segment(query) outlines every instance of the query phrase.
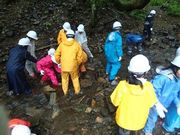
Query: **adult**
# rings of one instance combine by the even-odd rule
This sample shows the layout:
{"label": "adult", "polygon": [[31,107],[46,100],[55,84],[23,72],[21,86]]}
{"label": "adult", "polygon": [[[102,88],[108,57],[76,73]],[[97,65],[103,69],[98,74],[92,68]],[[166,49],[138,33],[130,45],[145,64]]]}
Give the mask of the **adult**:
{"label": "adult", "polygon": [[9,93],[17,95],[22,94],[20,93],[30,94],[32,93],[31,89],[26,79],[25,72],[24,73],[25,65],[26,60],[29,60],[33,62],[36,62],[36,58],[33,57],[27,50],[28,46],[31,45],[29,38],[23,38],[19,40],[18,45],[17,45],[13,48],[10,50],[9,55],[8,61],[6,65],[7,77],[8,84],[9,88]]}
{"label": "adult", "polygon": [[153,24],[154,18],[156,14],[156,11],[155,10],[151,10],[147,16],[146,16],[144,24],[143,36],[144,36],[146,40],[151,41],[152,39]]}
{"label": "adult", "polygon": [[[36,46],[35,43],[38,39],[37,34],[35,31],[32,30],[30,31],[26,34],[30,41],[31,45],[30,46],[29,45],[27,49],[30,54],[35,58],[37,58],[35,54],[35,50]],[[35,63],[34,63],[31,61],[27,60],[25,66],[26,69],[31,77],[35,77],[36,69]]]}
{"label": "adult", "polygon": [[66,34],[67,38],[67,40],[66,41],[61,43],[58,47],[55,53],[55,58],[57,62],[57,63],[61,63],[61,72],[62,84],[62,88],[65,96],[66,94],[67,96],[68,92],[69,81],[69,77],[70,75],[73,83],[75,94],[79,94],[80,92],[79,74],[79,65],[87,61],[87,55],[83,51],[80,45],[74,38],[75,34],[73,30],[68,30]]}

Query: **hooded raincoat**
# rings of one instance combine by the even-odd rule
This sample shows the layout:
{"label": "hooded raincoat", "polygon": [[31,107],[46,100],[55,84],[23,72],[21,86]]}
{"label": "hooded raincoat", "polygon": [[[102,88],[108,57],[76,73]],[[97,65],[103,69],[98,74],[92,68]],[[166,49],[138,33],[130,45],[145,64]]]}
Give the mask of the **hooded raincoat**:
{"label": "hooded raincoat", "polygon": [[[36,71],[36,68],[35,63],[31,62],[32,61],[27,60],[25,66],[25,67],[31,77],[32,76],[35,74]],[[37,58],[35,54],[35,41],[34,40],[30,40],[31,44],[32,45],[28,46],[27,51],[35,58]]]}
{"label": "hooded raincoat", "polygon": [[52,82],[52,86],[55,88],[59,87],[58,86],[58,82],[59,84],[58,79],[56,75],[56,72],[61,73],[61,69],[59,68],[57,64],[56,64],[51,60],[51,56],[49,55],[48,55],[44,57],[38,61],[36,65],[38,73],[39,72],[42,70],[44,71],[44,75],[43,75],[41,80],[45,82],[50,80]]}
{"label": "hooded raincoat", "polygon": [[[180,117],[177,112],[177,105],[173,102],[168,109],[168,111],[166,115],[166,117],[163,124],[163,128],[167,131],[170,132],[174,132],[177,130],[175,129],[180,129]],[[179,102],[180,100],[180,91],[179,89],[178,96]],[[178,106],[180,107],[180,103]]]}
{"label": "hooded raincoat", "polygon": [[119,61],[119,57],[122,57],[123,53],[122,48],[122,38],[120,32],[114,31],[116,32],[111,32],[107,37],[104,48],[105,55],[107,63],[106,68],[106,72],[109,76],[109,80],[112,81],[115,79],[118,72],[121,66],[121,62]]}
{"label": "hooded raincoat", "polygon": [[[151,80],[152,83],[155,90],[156,95],[160,103],[166,108],[168,108],[173,101],[175,104],[176,105],[180,104],[180,101],[178,97],[178,92],[180,89],[180,79],[176,78],[171,69],[165,69],[167,70],[162,70],[155,76],[153,80]],[[153,130],[155,126],[156,120],[157,122],[158,115],[155,107],[153,107],[152,109],[151,107],[150,113],[148,119],[148,120],[144,129],[144,132],[147,133],[152,133]]]}
{"label": "hooded raincoat", "polygon": [[152,106],[157,102],[156,96],[152,85],[151,83],[147,81],[143,83],[143,88],[142,88],[138,85],[134,85],[130,84],[126,81],[120,81],[120,82],[113,92],[110,97],[113,104],[113,105],[117,107],[116,116],[115,115],[116,122],[120,127],[125,129],[134,131],[142,129],[144,126],[148,117],[149,111]]}
{"label": "hooded raincoat", "polygon": [[79,43],[88,56],[89,57],[93,58],[93,56],[87,44],[87,39],[85,31],[80,33],[77,31],[76,30],[75,37],[75,38]]}
{"label": "hooded raincoat", "polygon": [[18,45],[16,46],[10,50],[9,55],[8,61],[6,65],[7,75],[8,84],[9,88],[9,91],[13,91],[15,95],[16,94],[22,94],[20,93],[30,94],[32,92],[28,83],[26,79],[25,72],[24,73],[25,65],[26,60],[29,60],[33,62],[36,62],[36,59],[32,56],[30,54],[27,50],[27,47],[29,46],[22,46]]}
{"label": "hooded raincoat", "polygon": [[67,40],[59,45],[55,53],[55,58],[57,62],[57,63],[61,63],[62,77],[62,88],[65,95],[66,95],[68,91],[69,79],[69,75],[70,75],[72,80],[75,92],[75,94],[78,94],[80,90],[79,78],[78,73],[79,69],[79,65],[82,63],[85,63],[87,60],[87,55],[83,51],[81,47],[78,42],[74,39],[70,40]]}
{"label": "hooded raincoat", "polygon": [[65,29],[61,29],[58,34],[57,41],[59,46],[62,42],[63,42],[67,40],[66,34],[64,30]]}

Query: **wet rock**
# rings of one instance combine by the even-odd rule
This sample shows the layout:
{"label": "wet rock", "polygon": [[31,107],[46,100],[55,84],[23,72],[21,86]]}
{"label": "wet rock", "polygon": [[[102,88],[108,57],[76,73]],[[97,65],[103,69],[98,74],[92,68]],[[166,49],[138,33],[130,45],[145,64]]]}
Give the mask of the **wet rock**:
{"label": "wet rock", "polygon": [[105,108],[101,108],[101,111],[100,112],[103,117],[107,117],[108,115],[108,110]]}
{"label": "wet rock", "polygon": [[41,22],[37,20],[38,21],[34,21],[34,23],[32,24],[37,25]]}
{"label": "wet rock", "polygon": [[97,103],[96,102],[93,98],[91,101],[91,107],[94,108],[95,108]]}
{"label": "wet rock", "polygon": [[85,111],[85,113],[91,113],[92,109],[91,107],[87,107]]}
{"label": "wet rock", "polygon": [[34,107],[27,107],[26,110],[26,115],[28,115],[32,117],[38,116],[42,116],[41,115],[43,111],[42,109],[37,109]]}
{"label": "wet rock", "polygon": [[103,77],[99,77],[98,80],[99,83],[106,83],[107,82]]}
{"label": "wet rock", "polygon": [[81,131],[82,131],[82,135],[87,135],[88,133],[88,129],[86,128],[82,128]]}
{"label": "wet rock", "polygon": [[91,87],[93,83],[92,82],[91,80],[87,79],[83,79],[80,81],[81,85],[82,88],[86,88]]}
{"label": "wet rock", "polygon": [[98,116],[98,118],[97,116],[95,122],[98,123],[103,123],[103,118],[102,118]]}
{"label": "wet rock", "polygon": [[168,34],[168,31],[164,31],[162,32],[163,36],[168,36],[169,32]]}
{"label": "wet rock", "polygon": [[13,37],[15,33],[13,32],[15,31],[8,31],[7,33],[6,31],[6,36],[9,37]]}

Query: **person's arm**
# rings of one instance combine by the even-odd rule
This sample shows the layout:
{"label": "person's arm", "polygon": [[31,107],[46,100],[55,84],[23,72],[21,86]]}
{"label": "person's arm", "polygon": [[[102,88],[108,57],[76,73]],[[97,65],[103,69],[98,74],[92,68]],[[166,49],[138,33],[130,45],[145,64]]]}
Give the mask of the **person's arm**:
{"label": "person's arm", "polygon": [[59,64],[61,63],[61,59],[60,61],[61,55],[61,45],[59,45],[55,52],[55,56],[54,54],[56,62]]}
{"label": "person's arm", "polygon": [[37,62],[37,59],[34,57],[27,51],[25,55],[25,57],[26,59],[35,63]]}
{"label": "person's arm", "polygon": [[116,51],[118,58],[123,56],[122,45],[122,39],[121,35],[120,35],[116,33],[116,38],[117,42],[116,47]]}

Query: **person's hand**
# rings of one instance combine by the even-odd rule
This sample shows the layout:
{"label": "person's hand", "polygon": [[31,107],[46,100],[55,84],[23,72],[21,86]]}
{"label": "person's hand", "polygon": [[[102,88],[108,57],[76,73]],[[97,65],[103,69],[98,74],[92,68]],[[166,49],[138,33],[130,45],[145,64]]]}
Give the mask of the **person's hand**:
{"label": "person's hand", "polygon": [[167,113],[167,109],[159,102],[155,104],[156,109],[158,114],[160,118],[164,118],[165,116],[166,111]]}
{"label": "person's hand", "polygon": [[61,64],[58,64],[58,68],[61,68]]}
{"label": "person's hand", "polygon": [[178,107],[177,108],[177,113],[180,117],[180,106]]}
{"label": "person's hand", "polygon": [[122,57],[119,57],[118,61],[121,61],[122,59]]}
{"label": "person's hand", "polygon": [[153,28],[150,28],[151,31],[153,31]]}
{"label": "person's hand", "polygon": [[44,75],[44,71],[42,69],[40,72],[41,75]]}

